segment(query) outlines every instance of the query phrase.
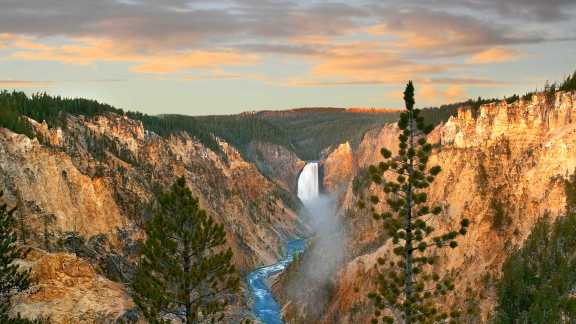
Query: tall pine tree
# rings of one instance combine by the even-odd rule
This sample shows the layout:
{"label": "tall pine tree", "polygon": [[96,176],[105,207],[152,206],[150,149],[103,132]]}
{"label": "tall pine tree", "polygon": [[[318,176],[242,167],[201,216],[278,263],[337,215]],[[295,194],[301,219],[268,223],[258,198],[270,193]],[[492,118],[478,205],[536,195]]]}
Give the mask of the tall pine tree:
{"label": "tall pine tree", "polygon": [[[459,230],[435,235],[435,230],[429,223],[430,219],[442,213],[442,206],[431,206],[427,201],[427,189],[441,170],[440,166],[426,167],[433,147],[427,141],[426,135],[434,128],[425,124],[419,110],[414,109],[414,88],[411,81],[407,84],[404,94],[406,110],[401,114],[398,124],[400,130],[398,155],[394,156],[388,149],[382,147],[381,152],[384,161],[369,167],[369,175],[372,181],[382,189],[386,197],[384,202],[375,194],[370,197],[371,212],[374,219],[383,221],[383,227],[392,240],[394,257],[389,260],[379,257],[376,269],[378,273],[375,279],[377,290],[368,295],[376,307],[372,323],[382,322],[386,323],[401,322],[408,324],[415,323],[431,323],[458,318],[459,312],[443,312],[434,302],[434,298],[441,296],[454,289],[454,284],[448,276],[441,276],[433,271],[432,266],[436,260],[430,248],[457,247],[456,237],[466,233],[469,222],[466,218],[461,221]],[[366,209],[366,204],[361,201],[358,207]]]}
{"label": "tall pine tree", "polygon": [[174,183],[169,191],[161,194],[158,199],[155,214],[146,227],[147,239],[143,247],[143,253],[133,285],[135,294],[134,299],[148,320],[153,323],[163,323],[165,315],[177,316],[186,323],[195,323],[208,320],[213,322],[221,320],[225,308],[230,300],[239,290],[239,278],[234,267],[231,263],[232,251],[225,248],[226,241],[224,227],[216,223],[204,210],[200,209],[198,202],[186,185],[185,178],[180,178]]}
{"label": "tall pine tree", "polygon": [[22,271],[14,262],[18,259],[22,259],[27,252],[17,246],[16,223],[17,221],[14,215],[15,208],[8,208],[6,204],[2,202],[3,192],[0,192],[0,323],[16,323],[17,319],[9,319],[8,314],[10,306],[10,299],[14,294],[22,291],[28,288],[29,284],[29,271]]}

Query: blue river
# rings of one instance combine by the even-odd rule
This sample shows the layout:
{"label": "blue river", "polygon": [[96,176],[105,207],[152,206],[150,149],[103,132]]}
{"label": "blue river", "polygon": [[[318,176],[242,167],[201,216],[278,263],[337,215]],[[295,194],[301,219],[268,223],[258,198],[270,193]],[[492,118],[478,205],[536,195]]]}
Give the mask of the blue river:
{"label": "blue river", "polygon": [[278,262],[272,265],[261,267],[251,272],[247,277],[248,287],[253,300],[252,311],[257,318],[264,324],[282,324],[280,305],[276,302],[267,283],[267,278],[284,270],[292,262],[295,255],[304,251],[306,245],[305,240],[297,239],[288,242],[286,246],[286,255]]}

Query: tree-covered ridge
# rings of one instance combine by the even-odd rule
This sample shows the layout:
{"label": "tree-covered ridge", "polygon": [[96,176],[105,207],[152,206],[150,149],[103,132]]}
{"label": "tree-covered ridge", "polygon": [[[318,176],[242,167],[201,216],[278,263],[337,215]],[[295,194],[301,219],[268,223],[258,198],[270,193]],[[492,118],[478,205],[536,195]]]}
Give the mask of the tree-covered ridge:
{"label": "tree-covered ridge", "polygon": [[512,254],[503,265],[503,275],[498,287],[498,304],[495,323],[574,323],[576,317],[576,214],[571,213],[560,218],[552,225],[545,218],[536,224],[529,237],[522,248]]}
{"label": "tree-covered ridge", "polygon": [[219,137],[243,151],[250,142],[255,141],[260,141],[272,143],[284,146],[288,148],[293,148],[291,140],[283,128],[268,121],[256,115],[250,114],[241,114],[237,115],[217,116],[202,116],[198,117],[170,115],[163,117],[169,119],[180,119],[194,123],[198,123],[207,128],[210,132]]}
{"label": "tree-covered ridge", "polygon": [[93,100],[78,98],[65,98],[58,96],[53,96],[43,93],[28,96],[22,92],[15,92],[2,91],[0,97],[0,127],[4,127],[18,133],[24,134],[30,137],[34,136],[33,132],[23,116],[33,119],[39,122],[46,121],[49,127],[66,127],[65,119],[63,114],[80,115],[91,117],[108,113],[113,113],[127,116],[133,119],[141,121],[146,129],[162,136],[166,136],[180,132],[186,132],[200,141],[209,148],[216,152],[220,152],[220,147],[211,132],[194,120],[184,121],[178,118],[165,118],[161,116],[152,116],[137,112],[125,112],[121,109]]}
{"label": "tree-covered ridge", "polygon": [[296,153],[301,159],[308,160],[320,159],[321,151],[348,141],[353,145],[359,144],[363,136],[368,130],[379,127],[385,124],[397,121],[400,112],[373,113],[367,112],[351,112],[344,109],[332,108],[312,108],[308,109],[300,109],[283,112],[272,113],[268,112],[260,112],[256,114],[284,131],[291,142]]}

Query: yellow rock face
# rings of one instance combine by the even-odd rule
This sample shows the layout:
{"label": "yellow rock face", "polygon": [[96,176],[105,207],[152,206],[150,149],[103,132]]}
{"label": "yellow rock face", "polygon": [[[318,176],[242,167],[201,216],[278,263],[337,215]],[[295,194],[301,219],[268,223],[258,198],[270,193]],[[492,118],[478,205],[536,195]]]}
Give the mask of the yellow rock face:
{"label": "yellow rock face", "polygon": [[[303,228],[290,204],[286,202],[278,184],[262,175],[254,164],[244,159],[236,149],[224,141],[217,140],[223,154],[217,154],[192,137],[184,134],[161,137],[144,129],[142,123],[114,114],[90,118],[64,115],[65,129],[50,128],[44,123],[33,122],[33,127],[43,140],[33,140],[0,127],[0,185],[9,204],[19,206],[17,216],[23,220],[28,232],[27,244],[37,248],[44,248],[44,230],[48,231],[53,245],[68,232],[75,232],[87,242],[105,241],[103,252],[131,263],[137,256],[126,243],[145,239],[141,226],[145,218],[150,216],[149,208],[158,190],[163,190],[172,184],[177,177],[183,176],[202,207],[218,222],[224,225],[229,245],[234,253],[233,261],[240,271],[245,272],[257,266],[274,263],[281,255],[284,238],[299,235]],[[34,317],[41,315],[75,323],[85,311],[86,322],[98,317],[101,312],[117,314],[128,304],[123,288],[93,272],[105,273],[106,262],[100,263],[99,258],[91,258],[92,265],[68,255],[48,254],[33,261],[34,271],[41,280],[32,295],[20,298],[15,310]],[[47,215],[53,216],[49,223]]]}
{"label": "yellow rock face", "polygon": [[14,301],[16,305],[12,310],[13,315],[19,313],[23,316],[29,318],[35,318],[49,316],[52,323],[88,323],[111,322],[128,310],[134,308],[134,303],[125,291],[123,285],[111,281],[97,274],[89,263],[70,254],[60,253],[50,254],[35,249],[21,265],[32,269],[33,284],[27,293],[19,295]]}
{"label": "yellow rock face", "polygon": [[[576,170],[576,93],[558,92],[553,100],[542,94],[534,95],[530,101],[521,101],[510,104],[503,102],[481,106],[478,111],[463,110],[435,130],[429,137],[429,142],[442,144],[433,153],[429,165],[439,165],[443,169],[429,190],[429,200],[445,205],[445,213],[431,221],[438,232],[454,229],[463,217],[470,219],[471,223],[467,236],[459,239],[459,247],[454,250],[441,250],[439,266],[458,273],[456,298],[450,297],[443,301],[446,305],[454,303],[462,307],[467,296],[479,301],[477,309],[484,322],[495,303],[495,283],[500,274],[501,265],[513,248],[522,244],[538,219],[546,215],[552,220],[565,212],[566,198],[564,183]],[[335,318],[342,322],[369,322],[371,307],[364,296],[370,289],[370,272],[378,256],[386,256],[389,252],[389,244],[366,248],[375,242],[380,232],[378,224],[366,219],[370,216],[356,213],[356,217],[349,218],[348,247],[353,257],[339,274],[335,291],[325,317],[326,322]],[[367,134],[354,157],[356,170],[379,161],[378,151],[381,146],[395,149],[398,133],[394,126],[386,126],[379,131]],[[353,209],[358,198],[349,186],[343,208]],[[352,287],[358,287],[362,294],[354,293]],[[377,192],[373,186],[370,191]]]}

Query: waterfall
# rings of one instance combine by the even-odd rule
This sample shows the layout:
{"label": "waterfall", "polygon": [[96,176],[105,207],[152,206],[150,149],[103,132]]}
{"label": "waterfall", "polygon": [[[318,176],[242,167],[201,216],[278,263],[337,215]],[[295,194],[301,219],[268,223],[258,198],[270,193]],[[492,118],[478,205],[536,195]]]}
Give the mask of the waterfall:
{"label": "waterfall", "polygon": [[302,201],[305,204],[315,199],[319,196],[318,162],[311,162],[306,164],[300,175],[298,179],[298,191],[297,195]]}

